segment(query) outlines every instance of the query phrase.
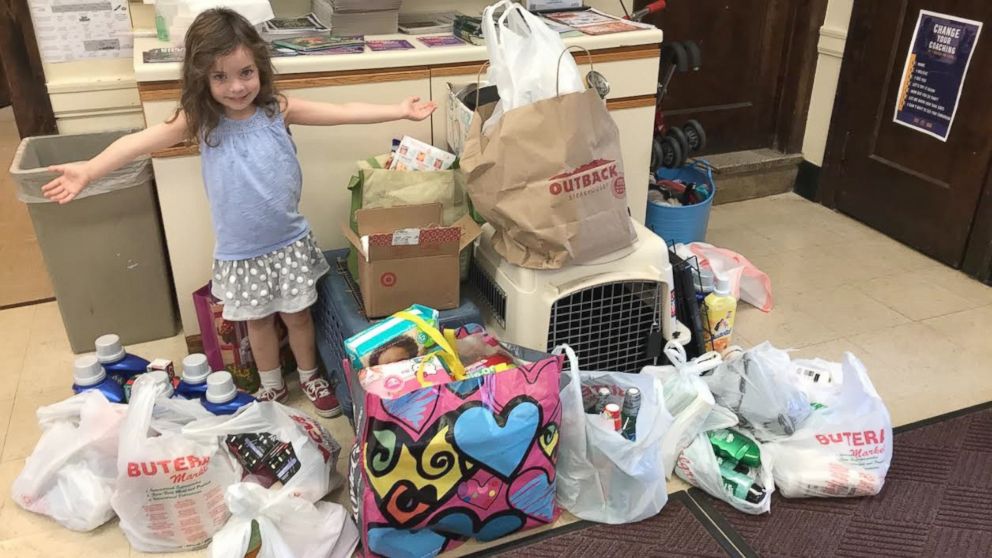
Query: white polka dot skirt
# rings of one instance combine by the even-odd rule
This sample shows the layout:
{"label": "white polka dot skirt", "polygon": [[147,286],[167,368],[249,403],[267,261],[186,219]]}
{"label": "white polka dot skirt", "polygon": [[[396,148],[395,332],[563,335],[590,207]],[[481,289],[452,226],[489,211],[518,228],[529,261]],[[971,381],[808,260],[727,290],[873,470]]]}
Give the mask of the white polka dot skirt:
{"label": "white polka dot skirt", "polygon": [[225,320],[242,321],[262,318],[277,312],[291,313],[300,311],[312,305],[317,299],[316,283],[330,268],[311,233],[305,237],[283,248],[262,256],[248,259],[231,261],[215,260],[213,266],[212,294],[224,303],[223,316]]}

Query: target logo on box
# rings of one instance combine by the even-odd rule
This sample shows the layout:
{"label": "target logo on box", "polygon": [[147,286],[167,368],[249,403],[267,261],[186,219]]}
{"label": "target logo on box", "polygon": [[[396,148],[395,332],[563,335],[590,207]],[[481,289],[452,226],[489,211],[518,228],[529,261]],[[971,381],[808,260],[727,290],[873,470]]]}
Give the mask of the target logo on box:
{"label": "target logo on box", "polygon": [[380,277],[380,284],[384,287],[389,288],[394,286],[397,281],[397,277],[395,273],[389,272],[385,272]]}

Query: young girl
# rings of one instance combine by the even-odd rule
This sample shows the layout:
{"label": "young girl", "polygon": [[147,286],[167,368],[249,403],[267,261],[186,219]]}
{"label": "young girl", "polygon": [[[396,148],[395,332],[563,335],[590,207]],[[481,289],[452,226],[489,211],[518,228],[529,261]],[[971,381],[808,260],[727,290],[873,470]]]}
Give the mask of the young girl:
{"label": "young girl", "polygon": [[90,182],[142,155],[175,145],[185,140],[199,143],[204,183],[211,208],[216,240],[212,280],[212,293],[224,302],[224,319],[247,321],[250,344],[261,375],[262,388],[254,395],[261,400],[284,400],[288,394],[280,372],[279,345],[274,322],[277,312],[286,324],[291,347],[299,367],[300,385],[320,416],[331,417],[341,413],[327,381],[317,374],[314,329],[309,308],[317,298],[315,283],[329,268],[299,208],[302,178],[294,144],[287,129],[290,124],[327,125],[388,122],[401,119],[424,120],[437,106],[413,96],[396,105],[347,104],[335,105],[284,97],[276,91],[268,46],[245,18],[227,8],[201,12],[186,34],[180,107],[170,120],[122,138],[89,161],[51,167],[62,175],[42,188],[48,198],[59,203],[69,202]]}

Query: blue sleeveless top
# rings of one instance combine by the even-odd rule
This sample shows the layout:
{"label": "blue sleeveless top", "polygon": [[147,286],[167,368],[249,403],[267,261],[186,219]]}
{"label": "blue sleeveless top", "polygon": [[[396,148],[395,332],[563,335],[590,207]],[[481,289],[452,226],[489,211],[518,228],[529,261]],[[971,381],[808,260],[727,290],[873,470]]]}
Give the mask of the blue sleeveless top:
{"label": "blue sleeveless top", "polygon": [[201,139],[200,146],[203,179],[211,209],[216,241],[214,255],[216,260],[240,260],[254,258],[284,247],[309,234],[309,224],[299,211],[302,183],[302,174],[295,147],[281,113],[269,118],[263,109],[257,108],[252,116],[243,120],[233,120],[223,116],[218,126],[211,134],[212,147]]}

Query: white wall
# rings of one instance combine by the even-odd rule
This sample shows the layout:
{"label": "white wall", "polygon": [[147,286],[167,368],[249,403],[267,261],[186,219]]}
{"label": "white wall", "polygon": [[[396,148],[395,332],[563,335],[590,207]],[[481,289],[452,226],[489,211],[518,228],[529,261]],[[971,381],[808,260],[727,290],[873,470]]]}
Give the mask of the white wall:
{"label": "white wall", "polygon": [[822,167],[826,143],[847,35],[854,0],[829,0],[825,21],[820,30],[818,45],[819,53],[802,149],[805,160]]}

